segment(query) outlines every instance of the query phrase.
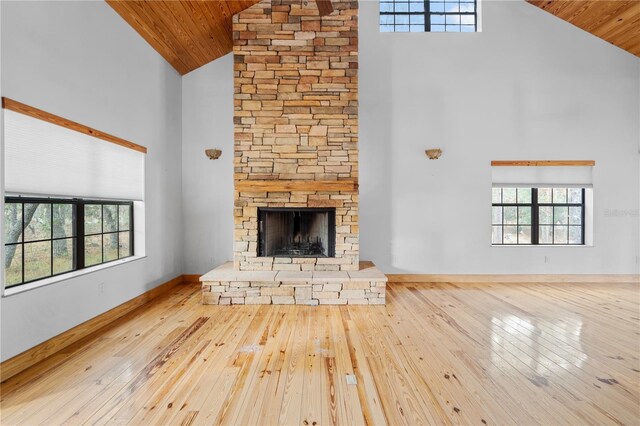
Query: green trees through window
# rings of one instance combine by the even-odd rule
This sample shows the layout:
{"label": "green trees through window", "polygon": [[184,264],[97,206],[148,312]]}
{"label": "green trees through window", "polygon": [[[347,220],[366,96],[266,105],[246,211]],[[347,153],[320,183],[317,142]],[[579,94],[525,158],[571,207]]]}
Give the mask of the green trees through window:
{"label": "green trees through window", "polygon": [[7,197],[5,201],[4,218],[4,235],[5,253],[4,258],[6,287],[10,287],[131,256],[133,252],[133,229],[132,225],[133,203],[124,201],[112,202],[93,201],[76,199],[70,200],[39,199],[22,197]]}

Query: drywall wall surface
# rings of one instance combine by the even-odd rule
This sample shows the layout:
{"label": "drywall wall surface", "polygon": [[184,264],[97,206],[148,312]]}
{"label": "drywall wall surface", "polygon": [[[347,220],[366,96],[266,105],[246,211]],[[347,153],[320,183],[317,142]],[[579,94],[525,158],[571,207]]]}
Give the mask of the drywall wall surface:
{"label": "drywall wall surface", "polygon": [[5,360],[124,302],[182,273],[181,122],[181,78],[137,33],[104,2],[49,1],[35,2],[0,2],[1,20],[1,95],[5,96],[148,147],[146,162],[146,258],[10,296],[1,299],[1,360]]}

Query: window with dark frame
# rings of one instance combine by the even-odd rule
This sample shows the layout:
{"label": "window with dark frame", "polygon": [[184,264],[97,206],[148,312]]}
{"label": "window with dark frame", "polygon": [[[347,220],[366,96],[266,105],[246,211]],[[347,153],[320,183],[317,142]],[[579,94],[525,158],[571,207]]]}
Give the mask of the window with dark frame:
{"label": "window with dark frame", "polygon": [[585,245],[585,188],[522,188],[494,187],[492,191],[492,245]]}
{"label": "window with dark frame", "polygon": [[477,32],[477,0],[443,0],[439,1],[429,0],[380,0],[380,32]]}
{"label": "window with dark frame", "polygon": [[4,238],[5,252],[5,287],[9,288],[46,278],[125,258],[133,255],[133,201],[101,201],[93,200],[40,198],[12,196],[5,198],[4,220],[5,228]]}

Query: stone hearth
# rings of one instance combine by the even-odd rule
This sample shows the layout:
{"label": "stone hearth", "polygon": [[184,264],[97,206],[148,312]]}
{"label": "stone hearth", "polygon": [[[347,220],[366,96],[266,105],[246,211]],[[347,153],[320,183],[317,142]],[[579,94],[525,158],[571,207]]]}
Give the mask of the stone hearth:
{"label": "stone hearth", "polygon": [[387,277],[370,262],[362,262],[359,271],[236,271],[232,262],[228,262],[199,278],[203,288],[203,304],[297,304],[312,305],[327,304],[334,305],[345,304],[356,305],[385,304],[385,297]]}

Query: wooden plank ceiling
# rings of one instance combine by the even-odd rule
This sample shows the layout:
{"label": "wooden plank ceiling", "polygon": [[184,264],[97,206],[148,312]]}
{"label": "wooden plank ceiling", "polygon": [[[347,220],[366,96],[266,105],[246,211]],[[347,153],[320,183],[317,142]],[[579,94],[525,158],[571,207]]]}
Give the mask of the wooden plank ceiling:
{"label": "wooden plank ceiling", "polygon": [[530,3],[550,13],[623,49],[635,55],[640,57],[640,0],[616,0],[612,1],[604,0],[526,0]]}
{"label": "wooden plank ceiling", "polygon": [[105,0],[113,9],[182,75],[232,51],[232,16],[260,1],[258,0],[150,0]]}

